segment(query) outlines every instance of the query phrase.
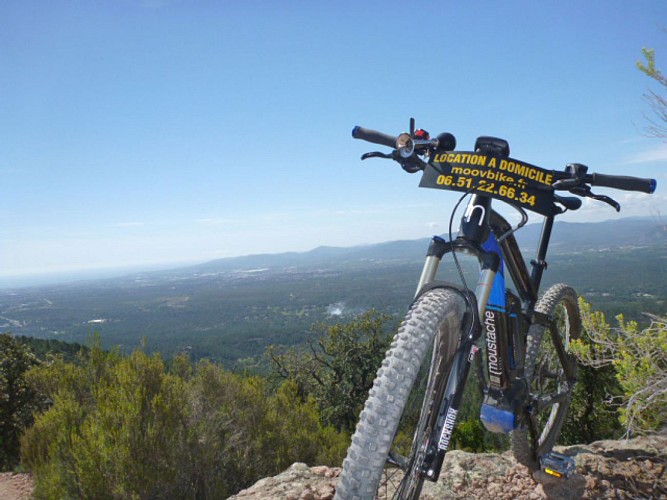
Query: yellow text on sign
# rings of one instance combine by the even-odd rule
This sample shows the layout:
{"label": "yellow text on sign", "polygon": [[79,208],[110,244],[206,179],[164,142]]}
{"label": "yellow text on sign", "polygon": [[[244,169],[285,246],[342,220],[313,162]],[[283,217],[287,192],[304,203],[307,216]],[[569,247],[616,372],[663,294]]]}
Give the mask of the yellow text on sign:
{"label": "yellow text on sign", "polygon": [[[504,184],[497,185],[495,182],[488,182],[484,180],[480,180],[478,185],[474,187],[479,191],[493,195],[497,195],[510,201],[516,201],[527,204],[534,207],[537,201],[535,195],[531,195],[524,191],[518,187],[508,186]],[[448,175],[439,175],[436,179],[436,184],[442,186],[469,189],[473,187],[473,178],[467,177],[456,177]]]}
{"label": "yellow text on sign", "polygon": [[553,179],[552,174],[535,167],[530,166],[517,161],[495,158],[480,154],[470,153],[452,153],[442,153],[436,154],[433,160],[436,163],[450,163],[454,165],[467,165],[485,167],[516,175],[546,185],[551,186]]}

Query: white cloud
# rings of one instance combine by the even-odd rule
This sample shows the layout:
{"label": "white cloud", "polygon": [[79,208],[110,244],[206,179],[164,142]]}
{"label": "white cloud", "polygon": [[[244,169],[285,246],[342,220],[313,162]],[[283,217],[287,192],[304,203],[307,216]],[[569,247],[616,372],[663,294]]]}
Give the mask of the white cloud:
{"label": "white cloud", "polygon": [[667,206],[667,195],[656,194],[648,195],[643,193],[622,191],[609,189],[598,188],[594,190],[596,194],[606,194],[616,200],[621,206],[621,212],[616,212],[609,204],[588,198],[583,198],[583,204],[580,210],[567,212],[562,216],[557,219],[574,222],[593,222],[635,216],[645,216],[650,215],[661,208]]}
{"label": "white cloud", "polygon": [[638,152],[626,160],[626,164],[635,164],[657,162],[663,161],[667,161],[667,143],[663,143],[659,145],[643,151]]}

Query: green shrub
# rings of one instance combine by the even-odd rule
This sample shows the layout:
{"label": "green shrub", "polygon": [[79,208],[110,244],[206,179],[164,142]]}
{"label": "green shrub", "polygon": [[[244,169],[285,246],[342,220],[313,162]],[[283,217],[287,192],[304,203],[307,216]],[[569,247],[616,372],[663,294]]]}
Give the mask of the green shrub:
{"label": "green shrub", "polygon": [[44,390],[53,401],[51,408],[36,418],[35,425],[27,431],[22,440],[22,459],[36,477],[36,498],[225,498],[261,478],[282,471],[296,461],[314,464],[340,464],[349,443],[348,436],[322,424],[313,400],[303,401],[297,395],[297,385],[287,382],[273,394],[264,378],[242,376],[225,371],[220,366],[204,361],[193,367],[182,358],[168,370],[158,354],[150,356],[139,349],[126,358],[115,352],[106,353],[95,345],[78,366],[58,361],[33,369],[28,376],[34,385]]}
{"label": "green shrub", "polygon": [[628,435],[658,430],[667,424],[667,317],[652,317],[652,323],[646,328],[640,329],[637,323],[625,321],[622,315],[617,316],[618,327],[612,329],[602,313],[591,311],[590,306],[582,301],[581,308],[587,339],[573,343],[573,348],[581,363],[594,368],[607,367],[614,370],[620,393],[615,402],[619,405],[620,422]]}

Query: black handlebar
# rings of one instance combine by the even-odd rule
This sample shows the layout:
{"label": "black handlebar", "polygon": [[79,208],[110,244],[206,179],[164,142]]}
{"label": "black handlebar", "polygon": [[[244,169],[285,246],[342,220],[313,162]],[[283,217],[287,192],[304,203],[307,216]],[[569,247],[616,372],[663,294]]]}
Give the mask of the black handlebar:
{"label": "black handlebar", "polygon": [[647,179],[628,176],[620,176],[600,174],[594,174],[587,175],[585,180],[592,185],[630,191],[637,191],[651,194],[655,191],[657,184],[656,179]]}
{"label": "black handlebar", "polygon": [[[586,174],[581,177],[579,175],[560,171],[554,171],[554,177],[557,181],[554,186],[555,189],[560,189],[569,190],[582,185],[583,183],[602,187],[607,187],[621,190],[642,192],[651,194],[655,191],[657,184],[656,179],[647,179],[628,176],[622,176],[599,174]],[[358,139],[392,148],[396,148],[396,137],[370,129],[364,128],[360,126],[355,126],[352,131],[352,137]],[[451,135],[453,142],[453,148],[457,144]]]}
{"label": "black handlebar", "polygon": [[396,138],[384,133],[369,129],[364,128],[359,126],[355,126],[352,131],[353,138],[364,140],[372,143],[394,148],[396,147]]}

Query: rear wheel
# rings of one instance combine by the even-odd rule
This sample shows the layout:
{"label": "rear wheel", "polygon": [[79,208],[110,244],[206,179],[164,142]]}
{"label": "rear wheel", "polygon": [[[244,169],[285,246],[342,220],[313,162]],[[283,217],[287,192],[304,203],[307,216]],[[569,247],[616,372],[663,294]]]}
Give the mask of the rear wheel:
{"label": "rear wheel", "polygon": [[546,315],[551,318],[548,327],[536,324],[532,325],[528,332],[525,371],[526,379],[529,383],[530,401],[525,413],[525,425],[512,432],[512,447],[516,460],[534,470],[539,468],[539,457],[551,451],[565,421],[574,386],[577,366],[576,359],[570,350],[570,341],[581,336],[581,325],[576,292],[566,285],[559,284],[551,287],[536,304],[535,311]]}
{"label": "rear wheel", "polygon": [[462,297],[453,290],[435,289],[424,294],[414,303],[400,327],[377,375],[352,439],[338,484],[335,499],[418,498],[423,481],[420,475],[424,444],[430,434],[429,423],[435,396],[435,380],[448,374],[452,358],[460,338],[460,329],[465,306]]}

